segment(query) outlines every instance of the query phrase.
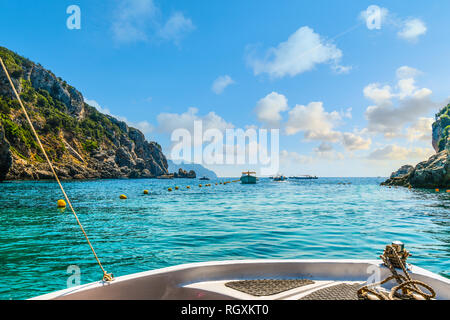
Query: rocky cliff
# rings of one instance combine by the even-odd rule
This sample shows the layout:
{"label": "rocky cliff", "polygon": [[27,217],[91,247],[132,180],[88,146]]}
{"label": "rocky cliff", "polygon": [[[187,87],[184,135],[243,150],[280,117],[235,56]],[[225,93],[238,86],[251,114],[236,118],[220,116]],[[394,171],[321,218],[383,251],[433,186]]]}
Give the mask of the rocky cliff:
{"label": "rocky cliff", "polygon": [[450,121],[450,103],[446,107],[442,108],[440,112],[436,116],[436,120],[433,124],[432,129],[432,145],[436,152],[440,152],[449,149],[449,145],[450,141],[449,139]]}
{"label": "rocky cliff", "polygon": [[[148,142],[140,131],[113,117],[101,113],[84,102],[82,94],[63,80],[41,66],[0,46],[0,54],[25,105],[44,146],[58,173],[62,179],[123,178],[153,177],[168,173],[167,168],[167,161],[157,142]],[[42,179],[53,178],[35,140],[4,73],[0,69],[0,180],[27,179]]]}
{"label": "rocky cliff", "polygon": [[409,165],[404,166],[392,174],[390,178],[381,185],[413,187],[414,188],[450,188],[450,142],[449,138],[450,122],[449,112],[450,110],[450,103],[440,111],[436,116],[436,120],[433,124],[432,129],[432,145],[437,153],[428,159],[418,164],[414,167]]}

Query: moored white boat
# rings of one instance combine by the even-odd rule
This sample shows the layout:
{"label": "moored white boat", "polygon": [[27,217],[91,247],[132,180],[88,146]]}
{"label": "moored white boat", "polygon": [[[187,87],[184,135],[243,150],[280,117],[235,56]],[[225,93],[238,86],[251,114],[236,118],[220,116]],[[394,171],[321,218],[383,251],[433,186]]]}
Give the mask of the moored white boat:
{"label": "moored white boat", "polygon": [[[226,261],[197,263],[187,264],[118,277],[108,282],[100,281],[71,288],[32,298],[37,300],[48,299],[64,300],[79,299],[134,299],[143,300],[147,299],[190,300],[240,299],[287,300],[342,300],[357,299],[356,291],[364,284],[384,279],[391,275],[391,271],[379,260],[245,260],[241,261]],[[436,293],[435,299],[450,299],[450,280],[416,266],[408,265],[411,278],[425,283],[432,287]],[[387,291],[391,290],[397,283],[393,280],[381,285]],[[268,281],[259,281],[263,279],[271,279]],[[251,282],[247,280],[260,280]]]}
{"label": "moored white boat", "polygon": [[242,184],[256,184],[257,181],[256,172],[253,172],[250,171],[246,172],[242,172],[242,176],[241,176],[240,180]]}

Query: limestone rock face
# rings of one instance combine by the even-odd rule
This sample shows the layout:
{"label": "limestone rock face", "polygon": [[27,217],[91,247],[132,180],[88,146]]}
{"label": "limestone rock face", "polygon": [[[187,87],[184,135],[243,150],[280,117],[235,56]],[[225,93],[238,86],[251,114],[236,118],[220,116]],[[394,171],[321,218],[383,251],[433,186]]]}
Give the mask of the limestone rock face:
{"label": "limestone rock face", "polygon": [[409,175],[414,168],[413,166],[409,165],[404,165],[398,170],[392,173],[390,177],[391,179],[396,178],[400,178],[406,175]]}
{"label": "limestone rock face", "polygon": [[450,160],[448,151],[446,150],[434,155],[427,160],[420,163],[415,167],[409,166],[404,166],[398,171],[393,173],[389,179],[381,185],[412,187],[415,188],[450,188]]}
{"label": "limestone rock face", "polygon": [[432,156],[429,160],[419,163],[411,173],[409,180],[412,187],[419,188],[450,188],[450,162],[449,156],[447,151],[444,151]]}
{"label": "limestone rock face", "polygon": [[[33,125],[36,129],[58,175],[63,179],[130,178],[151,178],[168,174],[167,161],[158,142],[148,142],[142,132],[111,116],[103,114],[85,102],[82,94],[74,88],[45,68],[0,46],[0,54],[21,97],[32,119]],[[52,174],[20,108],[5,74],[0,69],[0,180],[31,179],[53,179]]]}
{"label": "limestone rock face", "polygon": [[61,80],[57,79],[55,75],[42,67],[42,66],[33,64],[29,69],[25,69],[26,79],[30,81],[33,87],[37,89],[42,89],[48,91],[54,99],[56,99],[64,103],[67,107],[70,113],[78,118],[82,118],[84,114],[84,100],[82,94],[72,87],[64,84]]}

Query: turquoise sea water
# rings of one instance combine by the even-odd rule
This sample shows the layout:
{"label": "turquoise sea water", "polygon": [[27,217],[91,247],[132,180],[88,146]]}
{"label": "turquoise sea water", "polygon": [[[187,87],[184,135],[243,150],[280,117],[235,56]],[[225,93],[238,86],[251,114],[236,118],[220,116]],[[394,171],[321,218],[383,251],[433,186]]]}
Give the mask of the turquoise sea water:
{"label": "turquoise sea water", "polygon": [[[238,183],[199,188],[199,181],[186,179],[164,180],[111,180],[64,182],[65,187],[96,250],[107,271],[117,276],[185,263],[217,260],[267,258],[287,259],[304,258],[344,258],[376,259],[387,244],[394,240],[402,240],[413,254],[410,262],[445,276],[450,277],[450,193],[381,187],[382,178],[320,178],[320,180],[277,182],[262,178],[257,185],[242,185]],[[56,208],[56,201],[62,196],[55,182],[7,182],[0,184],[0,299],[23,299],[65,288],[69,275],[66,269],[71,265],[78,265],[81,271],[81,284],[99,280],[102,275],[72,215],[68,210],[61,212]],[[180,190],[169,193],[166,188],[179,186]],[[121,193],[128,195],[128,200],[118,200]],[[143,195],[143,189],[149,189],[150,195]],[[216,181],[228,181],[233,179],[220,179]],[[340,182],[352,182],[341,186]]]}

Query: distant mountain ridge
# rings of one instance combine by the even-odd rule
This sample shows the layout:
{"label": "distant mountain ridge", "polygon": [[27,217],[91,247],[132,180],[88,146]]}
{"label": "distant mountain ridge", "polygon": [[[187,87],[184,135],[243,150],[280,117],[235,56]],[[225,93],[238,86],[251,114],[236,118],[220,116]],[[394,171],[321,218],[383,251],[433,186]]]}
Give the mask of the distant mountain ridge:
{"label": "distant mountain ridge", "polygon": [[168,169],[169,173],[178,172],[179,168],[180,168],[189,172],[191,170],[195,171],[197,178],[200,178],[204,176],[214,179],[218,177],[217,176],[215,172],[206,168],[203,166],[199,164],[191,163],[185,163],[175,164],[172,160],[168,159],[167,161],[168,165]]}
{"label": "distant mountain ridge", "polygon": [[[81,93],[45,68],[1,46],[0,55],[27,110],[58,175],[63,179],[126,178],[156,177],[167,173],[167,161],[158,142],[147,142],[142,132],[111,116],[103,114],[93,107],[85,103]],[[40,150],[3,70],[0,71],[0,180],[31,179],[49,179],[54,178]]]}

